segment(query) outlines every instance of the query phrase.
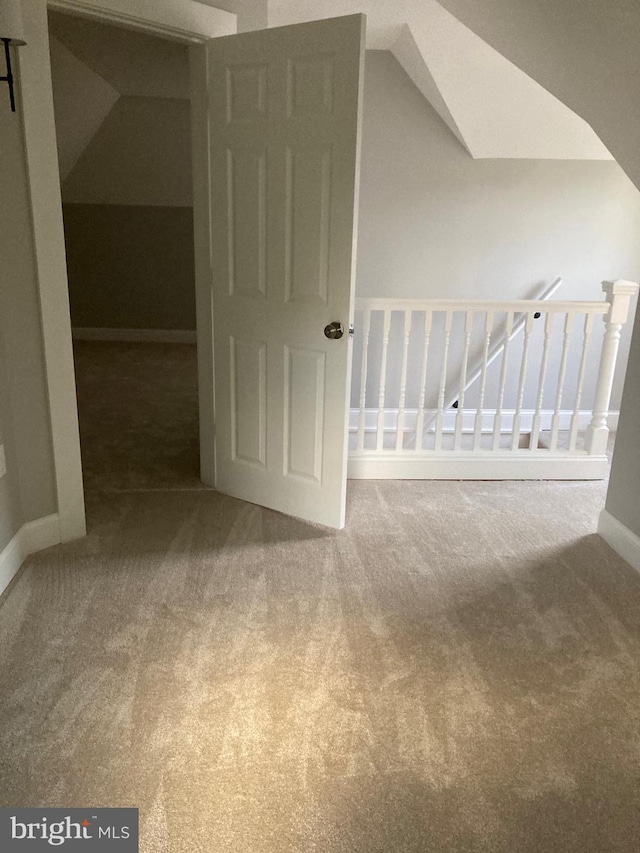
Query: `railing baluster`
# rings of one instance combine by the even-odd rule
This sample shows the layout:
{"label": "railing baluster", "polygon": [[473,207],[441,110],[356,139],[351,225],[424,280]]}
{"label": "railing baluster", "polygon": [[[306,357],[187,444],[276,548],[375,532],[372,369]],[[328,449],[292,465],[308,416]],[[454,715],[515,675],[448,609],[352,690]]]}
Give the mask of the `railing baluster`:
{"label": "railing baluster", "polygon": [[[530,300],[518,300],[507,304],[515,311],[521,312],[521,316],[513,324],[509,337],[514,338],[525,324],[528,311],[534,303]],[[452,310],[470,310],[482,312],[492,309],[498,303],[476,302],[472,301]],[[505,337],[503,336],[490,351],[487,358],[487,367],[501,354],[505,345]],[[561,285],[562,280],[558,278],[553,283],[541,296],[538,302],[547,301]],[[482,364],[467,375],[467,389],[475,382],[482,373]],[[448,307],[446,303],[431,302],[431,311],[444,311]],[[457,388],[454,395],[446,402],[444,407],[447,411],[456,401],[461,390]],[[424,424],[423,432],[428,429],[435,420],[435,415]],[[415,306],[413,310],[419,310]]]}
{"label": "railing baluster", "polygon": [[582,350],[578,374],[575,403],[571,423],[569,442],[569,450],[575,450],[576,446],[579,427],[580,410],[589,344],[593,328],[595,315],[588,312],[585,316]]}
{"label": "railing baluster", "polygon": [[[435,455],[457,457],[457,464],[466,457],[465,448],[483,457],[483,448],[519,450],[511,458],[517,471],[525,455],[519,451],[526,404],[534,406],[525,476],[552,473],[561,429],[568,429],[568,453],[579,477],[603,470],[608,432],[607,417],[621,327],[627,318],[630,300],[638,290],[637,285],[621,281],[604,285],[607,302],[526,300],[495,302],[483,300],[411,300],[366,298],[355,300],[362,337],[359,396],[354,441],[354,472],[357,477],[367,464],[367,457],[389,449],[414,448],[425,462]],[[580,428],[584,393],[597,317],[604,316],[605,332],[591,421],[585,437],[585,452],[576,450]],[[492,385],[490,366],[495,359],[498,385],[492,440],[487,434],[487,394]],[[550,368],[558,330],[557,313],[563,315],[564,339],[558,347],[557,387],[551,388]],[[398,405],[394,440],[385,435],[387,397]],[[415,384],[419,380],[415,433],[407,430]],[[541,430],[549,428],[551,433],[549,447],[554,454],[536,453]],[[370,424],[367,417],[377,397],[376,437],[368,447]],[[402,476],[412,475],[412,458],[397,454],[397,466]],[[545,422],[544,403],[548,391],[555,399],[550,425]],[[465,419],[472,384],[477,383],[471,420]],[[514,405],[513,423],[509,420],[510,437],[500,435],[507,426],[504,413]],[[540,336],[533,334],[536,313],[545,315]],[[387,393],[388,374],[399,379],[399,388]],[[581,344],[574,340],[578,315],[584,315],[584,328],[580,319]],[[516,357],[514,340],[522,330],[524,339]],[[491,474],[486,456],[476,469]],[[422,345],[412,337],[422,323]],[[579,460],[588,454],[592,457],[581,469]],[[378,388],[372,388],[372,370],[377,380],[380,369]],[[434,337],[434,318],[437,314],[437,343]],[[454,401],[457,408],[449,436]],[[466,445],[465,429],[474,435]],[[463,335],[458,345],[458,327]],[[569,377],[577,379],[569,388]]]}
{"label": "railing baluster", "polygon": [[446,310],[445,315],[444,340],[444,347],[440,381],[437,412],[436,416],[435,439],[435,450],[439,452],[442,448],[442,439],[444,407],[449,349],[453,316],[453,310]]}
{"label": "railing baluster", "polygon": [[391,310],[385,308],[383,316],[382,346],[380,376],[378,402],[376,444],[376,449],[379,451],[383,449],[384,433],[384,424],[385,412],[384,408],[386,392],[386,374],[389,338],[391,319]]}
{"label": "railing baluster", "polygon": [[509,311],[506,316],[505,335],[505,342],[502,352],[502,356],[496,412],[494,420],[492,450],[496,452],[499,448],[499,444],[501,435],[502,417],[507,371],[507,361],[514,320],[514,311]]}
{"label": "railing baluster", "polygon": [[553,321],[555,315],[550,310],[546,315],[545,321],[543,349],[539,374],[536,404],[533,420],[529,447],[532,450],[537,450],[541,424],[541,413],[544,397],[544,388],[546,376],[548,357],[548,351],[550,339],[552,333]]}
{"label": "railing baluster", "polygon": [[467,379],[468,360],[474,313],[473,311],[467,311],[465,316],[464,335],[464,348],[462,360],[460,379],[460,391],[457,403],[458,403],[456,414],[454,441],[454,450],[460,450],[464,413],[464,404]]}
{"label": "railing baluster", "polygon": [[424,436],[423,436],[425,413],[426,384],[428,363],[429,347],[433,316],[431,311],[425,310],[423,338],[422,363],[416,430],[416,450],[421,450],[423,447]]}
{"label": "railing baluster", "polygon": [[396,433],[396,450],[401,450],[403,446],[406,392],[408,359],[408,349],[409,345],[412,321],[412,310],[405,310],[403,314],[403,343],[399,405]]}
{"label": "railing baluster", "polygon": [[482,431],[484,403],[489,353],[493,326],[493,311],[487,311],[485,316],[484,339],[484,344],[480,380],[480,387],[478,403],[474,424],[473,450],[479,449],[481,441]]}
{"label": "railing baluster", "polygon": [[638,293],[638,286],[633,283],[621,280],[614,282],[603,282],[603,289],[607,296],[609,309],[605,317],[605,332],[597,382],[592,420],[587,432],[586,448],[589,455],[602,455],[606,453],[609,432],[607,420],[622,325],[627,321],[631,297]]}
{"label": "railing baluster", "polygon": [[511,447],[512,451],[518,449],[519,444],[523,402],[524,398],[526,375],[528,360],[528,355],[532,326],[533,325],[534,313],[530,310],[527,315],[526,319],[523,344],[519,381],[516,405],[514,417]]}
{"label": "railing baluster", "polygon": [[357,441],[357,450],[361,451],[364,449],[365,429],[366,405],[366,390],[368,370],[368,350],[370,333],[371,317],[372,310],[366,307],[363,311],[363,335],[362,354],[360,378],[360,394],[358,420]]}
{"label": "railing baluster", "polygon": [[563,346],[559,370],[554,411],[552,419],[549,449],[554,451],[557,447],[559,428],[560,410],[563,394],[563,389],[566,372],[569,341],[573,325],[574,316],[574,312],[567,312],[564,327]]}

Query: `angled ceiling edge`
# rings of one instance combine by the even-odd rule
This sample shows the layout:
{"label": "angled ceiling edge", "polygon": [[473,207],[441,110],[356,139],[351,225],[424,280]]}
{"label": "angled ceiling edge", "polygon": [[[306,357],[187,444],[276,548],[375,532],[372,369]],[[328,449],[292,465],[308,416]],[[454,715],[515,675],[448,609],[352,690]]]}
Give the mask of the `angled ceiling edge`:
{"label": "angled ceiling edge", "polygon": [[475,158],[504,159],[558,159],[581,160],[611,159],[609,152],[588,124],[547,90],[445,9],[435,0],[421,0],[419,7],[414,5],[412,28],[418,52],[423,55],[441,95]]}
{"label": "angled ceiling edge", "polygon": [[120,95],[122,94],[113,80],[107,78],[102,72],[100,63],[92,60],[91,52],[78,50],[76,40],[71,36],[66,26],[75,27],[78,21],[80,27],[85,23],[85,19],[79,18],[65,13],[48,10],[48,20],[50,37],[54,37],[58,43],[62,44],[66,50],[74,56],[76,60],[86,66],[91,72],[99,77],[109,86]]}
{"label": "angled ceiling edge", "polygon": [[121,96],[111,84],[90,68],[55,37],[50,36],[51,64],[60,175],[63,183],[72,172],[77,162]]}
{"label": "angled ceiling edge", "polygon": [[437,113],[465,150],[470,156],[474,156],[451,112],[428,66],[426,59],[418,47],[408,24],[404,24],[391,50],[396,59],[424,97]]}

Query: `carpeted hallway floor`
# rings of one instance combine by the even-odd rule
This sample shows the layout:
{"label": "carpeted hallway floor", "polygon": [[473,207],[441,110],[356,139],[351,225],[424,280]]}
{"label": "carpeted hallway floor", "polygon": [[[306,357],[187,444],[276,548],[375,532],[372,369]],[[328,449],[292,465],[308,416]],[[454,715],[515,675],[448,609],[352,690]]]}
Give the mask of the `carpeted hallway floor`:
{"label": "carpeted hallway floor", "polygon": [[[141,850],[147,853],[442,853],[634,853],[640,848],[640,578],[593,533],[606,490],[603,483],[351,482],[346,531],[331,532],[190,485],[155,488],[147,468],[127,483],[93,481],[87,493],[90,532],[87,539],[40,553],[29,560],[0,605],[0,806],[138,806],[141,811]],[[81,400],[92,379],[79,375]]]}

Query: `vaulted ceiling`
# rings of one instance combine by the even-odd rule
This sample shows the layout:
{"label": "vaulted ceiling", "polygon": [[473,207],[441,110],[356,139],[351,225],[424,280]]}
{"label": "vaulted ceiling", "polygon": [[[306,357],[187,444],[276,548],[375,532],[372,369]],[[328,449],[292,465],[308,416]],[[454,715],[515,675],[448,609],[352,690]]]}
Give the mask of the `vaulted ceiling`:
{"label": "vaulted ceiling", "polygon": [[[455,18],[434,0],[268,0],[269,26],[275,26],[358,12],[367,14],[367,47],[391,50],[413,82],[470,155],[475,158],[579,159],[614,159],[587,123]],[[188,51],[181,44],[77,17],[50,11],[50,31],[52,39],[52,66],[63,179],[69,172],[120,96],[186,99],[189,95]],[[243,2],[251,10],[257,0],[233,0],[241,11]],[[215,0],[201,0],[215,6]]]}
{"label": "vaulted ceiling", "polygon": [[52,75],[60,171],[64,190],[68,190],[68,183],[83,154],[111,120],[118,124],[117,112],[126,108],[123,98],[159,98],[184,101],[189,98],[189,72],[188,49],[182,44],[75,16],[49,11],[49,23]]}
{"label": "vaulted ceiling", "polygon": [[367,16],[367,44],[369,48],[391,50],[422,93],[436,110],[473,158],[576,159],[613,159],[601,141],[586,122],[465,26],[434,0],[276,0],[269,0],[269,25],[274,26],[363,11]]}

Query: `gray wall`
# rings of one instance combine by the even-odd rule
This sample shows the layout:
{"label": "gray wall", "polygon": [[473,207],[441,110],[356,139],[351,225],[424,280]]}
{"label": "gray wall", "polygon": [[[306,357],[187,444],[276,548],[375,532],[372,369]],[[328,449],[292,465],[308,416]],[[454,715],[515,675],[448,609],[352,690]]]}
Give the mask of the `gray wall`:
{"label": "gray wall", "polygon": [[190,101],[171,98],[121,96],[62,186],[72,322],[74,327],[174,329],[195,329],[195,291],[191,180]]}
{"label": "gray wall", "polygon": [[[554,298],[602,300],[601,280],[640,277],[640,194],[616,163],[603,161],[473,160],[413,84],[389,51],[368,51],[366,69],[357,285],[359,296],[418,298],[520,299],[533,297],[560,275],[564,283]],[[623,338],[612,408],[618,408],[631,329],[630,323]],[[583,401],[588,404],[595,376],[588,377]],[[572,360],[578,362],[581,352],[575,347]],[[452,376],[459,376],[459,367],[452,363]],[[555,373],[553,359],[548,374]],[[550,396],[543,405],[553,405]]]}
{"label": "gray wall", "polygon": [[5,446],[8,473],[0,481],[0,551],[24,522],[56,512],[53,465],[37,285],[29,199],[26,178],[21,113],[11,114],[5,96],[0,101],[0,199],[0,278],[0,435]]}
{"label": "gray wall", "polygon": [[192,203],[191,166],[190,101],[170,98],[121,96],[114,106],[62,185],[63,201],[69,203],[180,207],[189,207]]}
{"label": "gray wall", "polygon": [[63,208],[66,239],[72,326],[79,327],[174,329],[195,329],[195,305],[193,223],[191,208],[174,207],[119,205],[65,204]]}
{"label": "gray wall", "polygon": [[[485,0],[481,5],[475,0],[439,0],[442,4],[485,39],[591,123],[627,174],[640,186],[640,107],[638,101],[640,86],[640,4],[626,0],[532,0]],[[620,422],[606,507],[610,513],[640,537],[640,319],[637,314],[624,391]]]}

